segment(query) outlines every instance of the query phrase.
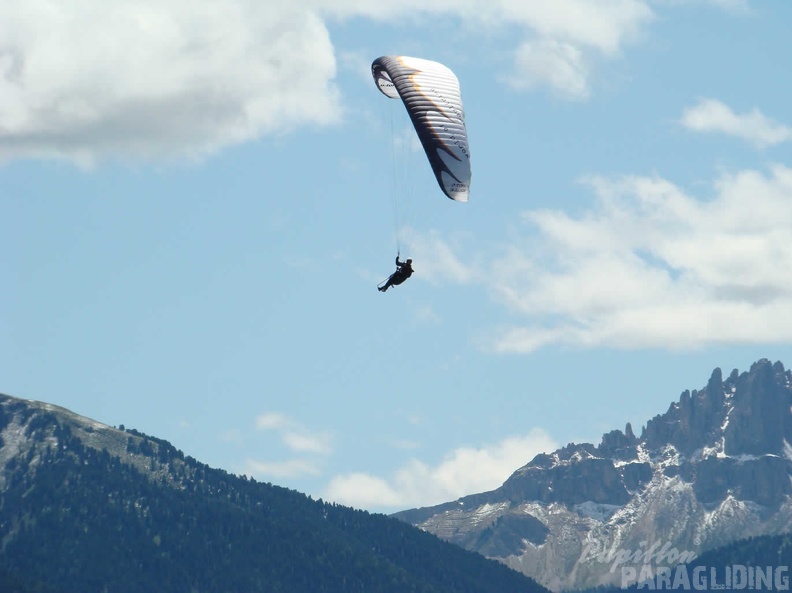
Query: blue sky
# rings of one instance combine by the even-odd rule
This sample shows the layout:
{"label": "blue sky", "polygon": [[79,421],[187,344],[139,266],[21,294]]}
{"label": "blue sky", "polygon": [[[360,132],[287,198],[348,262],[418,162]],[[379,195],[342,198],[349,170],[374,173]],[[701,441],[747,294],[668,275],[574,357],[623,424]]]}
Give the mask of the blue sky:
{"label": "blue sky", "polygon": [[[81,3],[68,9],[56,1],[35,0],[0,5],[0,392],[57,404],[100,421],[157,435],[208,464],[361,508],[386,511],[436,503],[496,487],[537,453],[574,441],[598,441],[602,433],[632,422],[636,431],[686,390],[704,386],[713,368],[746,370],[760,357],[792,364],[792,47],[788,34],[792,4],[731,0],[612,0],[423,2],[312,0],[289,2],[150,0]],[[400,105],[378,93],[370,77],[370,62],[384,54],[413,55],[446,63],[461,80],[474,171],[469,204],[452,203],[438,188]],[[397,247],[414,260],[414,277],[383,295],[374,289],[392,270]]]}

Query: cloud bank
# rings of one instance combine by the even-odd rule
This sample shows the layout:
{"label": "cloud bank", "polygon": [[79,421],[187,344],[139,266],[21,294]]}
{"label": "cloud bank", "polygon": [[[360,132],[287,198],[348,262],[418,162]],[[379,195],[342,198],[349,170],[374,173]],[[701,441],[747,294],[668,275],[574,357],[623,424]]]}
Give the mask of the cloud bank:
{"label": "cloud bank", "polygon": [[519,90],[548,86],[566,98],[583,99],[590,94],[591,63],[617,56],[625,45],[636,40],[654,16],[646,0],[560,0],[547,4],[517,0],[475,1],[317,0],[256,3],[245,0],[117,0],[111,4],[97,0],[75,3],[32,0],[0,3],[0,156],[0,161],[15,158],[52,158],[69,160],[87,168],[107,158],[145,160],[199,158],[234,144],[304,126],[332,124],[342,118],[342,104],[336,82],[336,57],[327,22],[355,17],[403,23],[406,15],[417,31],[442,17],[459,23],[460,35],[475,36],[482,30],[516,31],[520,41],[505,80]]}
{"label": "cloud bank", "polygon": [[498,487],[518,468],[526,464],[538,453],[555,450],[558,446],[542,429],[533,429],[528,434],[509,438],[485,447],[460,447],[448,454],[442,462],[433,466],[414,458],[387,479],[362,472],[344,474],[333,478],[325,489],[324,498],[355,507],[376,510],[395,510],[441,503],[469,494],[491,490]]}
{"label": "cloud bank", "polygon": [[712,198],[697,198],[662,177],[627,176],[615,179],[595,177],[583,181],[596,193],[596,205],[577,218],[558,210],[525,211],[523,220],[536,234],[530,244],[493,258],[488,267],[494,271],[489,281],[496,299],[525,321],[493,332],[486,346],[496,351],[526,353],[551,344],[585,347],[691,349],[713,344],[789,342],[792,338],[792,273],[792,169],[776,164],[766,172],[750,170],[724,175],[714,183]]}
{"label": "cloud bank", "polygon": [[298,125],[325,124],[339,119],[338,91],[332,83],[336,70],[333,48],[324,22],[314,12],[298,5],[280,2],[261,3],[233,0],[221,3],[205,0],[118,0],[110,4],[96,0],[77,3],[60,3],[44,0],[0,4],[0,142],[0,158],[37,157],[64,158],[88,167],[102,157],[153,159],[200,156],[266,134],[284,132]]}

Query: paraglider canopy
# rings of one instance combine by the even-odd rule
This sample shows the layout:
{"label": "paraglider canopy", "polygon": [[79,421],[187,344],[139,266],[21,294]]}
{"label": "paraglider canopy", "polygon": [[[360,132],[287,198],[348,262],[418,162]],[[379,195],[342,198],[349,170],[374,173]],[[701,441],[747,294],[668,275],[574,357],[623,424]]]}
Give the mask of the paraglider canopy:
{"label": "paraglider canopy", "polygon": [[460,89],[458,79],[450,69],[440,63],[423,59],[403,56],[383,56],[372,62],[372,75],[380,91],[389,98],[402,100],[410,117],[440,187],[447,197],[460,202],[468,202],[471,175],[470,154]]}

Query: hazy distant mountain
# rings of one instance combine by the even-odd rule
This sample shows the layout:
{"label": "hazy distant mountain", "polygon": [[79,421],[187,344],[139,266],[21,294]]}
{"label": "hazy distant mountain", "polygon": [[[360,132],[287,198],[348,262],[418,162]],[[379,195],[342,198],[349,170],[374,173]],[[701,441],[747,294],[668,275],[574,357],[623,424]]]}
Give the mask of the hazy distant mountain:
{"label": "hazy distant mountain", "polygon": [[163,440],[103,425],[54,406],[0,395],[0,589],[5,593],[208,593],[305,592],[546,593],[537,583],[500,564],[446,542],[395,519],[314,500],[299,493],[216,470],[187,457]]}
{"label": "hazy distant mountain", "polygon": [[577,589],[620,582],[622,562],[614,568],[614,558],[650,558],[655,566],[671,566],[704,551],[745,537],[792,532],[792,374],[780,364],[761,359],[743,374],[733,371],[725,381],[717,368],[703,390],[683,393],[667,412],[650,420],[637,438],[630,427],[605,434],[600,444],[571,444],[551,454],[541,454],[515,472],[500,488],[440,505],[396,513],[399,518],[469,549],[500,560],[552,589]]}

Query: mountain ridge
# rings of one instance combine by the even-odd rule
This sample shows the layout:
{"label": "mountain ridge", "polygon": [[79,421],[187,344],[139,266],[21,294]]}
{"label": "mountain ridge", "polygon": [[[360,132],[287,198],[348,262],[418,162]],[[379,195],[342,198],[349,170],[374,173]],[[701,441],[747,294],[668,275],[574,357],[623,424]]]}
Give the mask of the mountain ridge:
{"label": "mountain ridge", "polygon": [[668,543],[678,550],[697,554],[739,538],[792,531],[792,374],[780,363],[761,358],[744,374],[734,370],[726,379],[717,367],[702,390],[685,390],[666,412],[649,420],[637,438],[630,425],[604,434],[599,444],[571,443],[551,453],[540,454],[515,471],[499,488],[438,505],[394,513],[396,517],[471,550],[500,560],[554,590],[612,585],[618,577],[586,550],[638,550],[641,542]]}
{"label": "mountain ridge", "polygon": [[184,454],[168,442],[136,431],[110,427],[53,405],[0,395],[0,582],[23,590],[51,593],[88,593],[110,591],[117,593],[218,593],[367,591],[433,593],[547,593],[532,580],[482,556],[450,544],[392,518],[310,498],[304,494],[209,467]]}

